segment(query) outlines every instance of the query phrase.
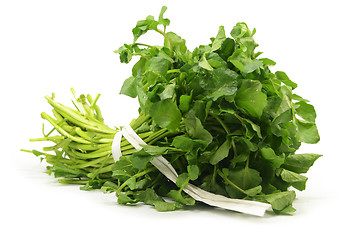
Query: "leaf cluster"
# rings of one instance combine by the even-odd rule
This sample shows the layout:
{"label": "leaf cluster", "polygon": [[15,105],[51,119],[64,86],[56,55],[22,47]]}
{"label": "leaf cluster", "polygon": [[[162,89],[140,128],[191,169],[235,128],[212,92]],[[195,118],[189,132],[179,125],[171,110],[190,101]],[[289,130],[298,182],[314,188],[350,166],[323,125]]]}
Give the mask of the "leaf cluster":
{"label": "leaf cluster", "polygon": [[[182,177],[206,190],[234,198],[241,198],[271,203],[275,212],[286,213],[294,211],[292,204],[296,194],[289,187],[304,191],[307,178],[301,173],[306,173],[320,155],[316,154],[295,154],[302,142],[312,144],[317,143],[320,139],[315,121],[316,115],[314,107],[305,99],[294,93],[298,85],[290,79],[285,72],[279,71],[273,72],[269,69],[276,64],[273,60],[260,57],[261,53],[254,50],[259,46],[254,40],[255,29],[251,31],[246,23],[240,22],[233,27],[228,38],[223,25],[219,27],[216,37],[211,38],[211,43],[200,46],[191,51],[186,46],[186,41],[174,32],[166,31],[169,21],[162,18],[167,8],[163,7],[158,22],[151,16],[138,22],[133,30],[134,40],[133,44],[125,44],[116,51],[119,55],[121,63],[129,63],[134,57],[139,58],[132,68],[132,76],[125,80],[120,93],[138,99],[140,104],[140,113],[149,116],[151,121],[148,127],[153,130],[166,129],[172,136],[154,144],[153,149],[157,154],[144,151],[133,154],[131,158],[137,158],[142,164],[136,166],[146,170],[150,160],[155,156],[164,152],[155,150],[171,147],[179,150],[183,154],[168,155],[169,159],[177,159],[172,163]],[[137,42],[138,38],[149,31],[157,31],[164,39],[164,46],[154,46]]]}
{"label": "leaf cluster", "polygon": [[[119,204],[134,205],[142,202],[162,211],[176,210],[186,205],[194,205],[196,201],[182,191],[189,183],[211,192],[229,197],[270,203],[275,213],[290,213],[294,211],[292,204],[296,196],[294,189],[302,191],[306,186],[307,178],[305,174],[321,154],[296,154],[302,143],[314,144],[320,140],[316,124],[316,112],[311,102],[294,93],[297,86],[283,71],[272,72],[269,68],[276,64],[273,60],[260,57],[261,53],[254,50],[259,46],[254,40],[255,29],[251,31],[245,23],[237,23],[227,37],[224,27],[220,26],[215,37],[210,38],[210,43],[198,47],[191,51],[187,48],[185,40],[175,33],[165,30],[171,21],[163,16],[167,7],[162,7],[158,18],[150,16],[138,22],[133,30],[133,42],[122,46],[116,50],[122,63],[134,62],[131,76],[124,81],[120,93],[139,100],[139,117],[129,124],[147,145],[137,152],[126,139],[122,138],[121,148],[122,156],[114,161],[112,154],[112,141],[118,129],[112,129],[105,125],[97,102],[99,95],[94,99],[89,95],[76,98],[75,109],[54,101],[54,96],[45,98],[53,108],[54,118],[43,112],[41,116],[53,126],[52,130],[34,141],[46,141],[54,144],[49,147],[44,147],[43,151],[28,151],[46,160],[48,164],[48,173],[53,175],[63,183],[81,184],[83,190],[100,189],[104,192],[116,192]],[[176,170],[179,176],[175,184],[170,181],[151,164],[152,160],[159,155],[164,156]],[[139,42],[139,38],[150,31],[156,31],[164,41],[162,47]]]}

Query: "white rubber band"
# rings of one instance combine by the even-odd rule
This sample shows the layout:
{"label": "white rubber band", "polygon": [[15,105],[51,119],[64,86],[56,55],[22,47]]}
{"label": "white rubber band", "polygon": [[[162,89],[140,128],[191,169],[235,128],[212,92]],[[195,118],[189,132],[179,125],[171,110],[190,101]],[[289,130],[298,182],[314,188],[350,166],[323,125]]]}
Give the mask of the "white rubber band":
{"label": "white rubber band", "polygon": [[[198,201],[200,201],[212,206],[218,207],[230,210],[248,214],[258,216],[263,216],[266,210],[270,209],[272,205],[268,204],[254,201],[240,199],[236,199],[228,198],[224,196],[211,193],[197,187],[191,184],[189,184],[182,190],[193,198]],[[178,175],[176,171],[170,163],[162,156],[156,156],[151,162],[158,170],[170,180],[175,183],[178,177]],[[122,134],[134,148],[138,151],[142,149],[142,145],[147,145],[136,133],[128,124],[127,126],[123,127],[121,133],[122,138]],[[120,143],[115,135],[116,141]],[[112,145],[112,154],[113,152],[113,143]]]}
{"label": "white rubber band", "polygon": [[112,144],[112,154],[114,161],[118,161],[119,159],[122,155],[121,150],[121,146],[122,132],[117,132],[114,137]]}

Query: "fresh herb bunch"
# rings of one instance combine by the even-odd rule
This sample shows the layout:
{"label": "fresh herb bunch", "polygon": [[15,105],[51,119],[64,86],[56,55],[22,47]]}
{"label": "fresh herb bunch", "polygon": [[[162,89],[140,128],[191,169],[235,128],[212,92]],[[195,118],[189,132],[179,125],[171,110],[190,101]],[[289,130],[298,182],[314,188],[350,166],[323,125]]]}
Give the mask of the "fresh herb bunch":
{"label": "fresh herb bunch", "polygon": [[[132,44],[125,44],[116,51],[120,56],[120,62],[129,63],[134,56],[140,56],[139,60],[134,64],[131,77],[125,80],[120,93],[133,97],[138,97],[142,114],[151,116],[153,129],[167,129],[178,134],[174,138],[156,144],[162,147],[174,147],[184,152],[178,159],[176,166],[179,172],[188,176],[189,180],[208,191],[234,198],[242,198],[270,202],[276,212],[290,212],[295,210],[290,206],[295,197],[294,191],[288,190],[291,186],[299,190],[304,190],[307,178],[303,175],[320,155],[314,154],[294,154],[302,143],[317,143],[320,139],[315,121],[316,115],[314,107],[306,100],[292,92],[297,86],[283,71],[272,73],[269,68],[276,63],[268,58],[259,58],[261,52],[254,52],[258,45],[254,40],[255,29],[251,32],[245,23],[237,23],[230,32],[231,38],[226,36],[224,27],[220,26],[217,34],[208,45],[202,45],[189,52],[183,39],[173,32],[165,31],[171,21],[163,17],[167,7],[163,7],[157,21],[153,16],[148,16],[145,20],[139,21],[133,31],[134,40]],[[149,31],[155,31],[164,37],[164,46],[152,46],[138,42],[139,37]]]}
{"label": "fresh herb bunch", "polygon": [[[315,154],[295,154],[302,142],[314,144],[320,140],[315,122],[316,113],[309,101],[291,92],[298,86],[283,71],[272,73],[269,68],[276,63],[268,58],[259,58],[260,52],[254,52],[257,45],[254,40],[255,29],[251,32],[245,23],[236,23],[228,38],[222,25],[209,45],[202,45],[189,52],[184,39],[172,32],[165,31],[170,21],[163,16],[167,8],[163,7],[157,21],[152,15],[138,22],[133,31],[134,40],[132,44],[125,44],[116,51],[122,63],[129,63],[135,56],[140,57],[132,69],[132,76],[124,81],[121,93],[140,100],[139,117],[131,122],[131,126],[147,144],[141,151],[137,151],[123,138],[121,148],[123,156],[115,163],[111,155],[111,143],[116,131],[104,125],[99,109],[91,97],[82,95],[78,100],[78,109],[74,110],[54,102],[52,98],[47,98],[54,109],[56,120],[43,113],[42,117],[49,121],[62,136],[51,136],[47,134],[41,140],[53,141],[57,145],[43,150],[55,151],[54,155],[33,151],[37,155],[44,155],[50,166],[49,171],[62,178],[60,182],[86,184],[82,189],[101,188],[105,191],[115,191],[121,204],[134,204],[139,201],[152,205],[159,211],[173,210],[186,205],[192,205],[196,202],[181,191],[189,182],[207,191],[229,197],[270,203],[275,213],[290,213],[294,211],[292,203],[296,195],[290,187],[304,191],[307,179],[304,175],[321,155]],[[176,185],[167,180],[150,162],[157,155],[162,155],[171,162],[179,175]],[[138,38],[149,31],[157,31],[164,40],[164,46],[153,46],[138,42]],[[166,196],[176,201],[172,202],[163,201]]]}

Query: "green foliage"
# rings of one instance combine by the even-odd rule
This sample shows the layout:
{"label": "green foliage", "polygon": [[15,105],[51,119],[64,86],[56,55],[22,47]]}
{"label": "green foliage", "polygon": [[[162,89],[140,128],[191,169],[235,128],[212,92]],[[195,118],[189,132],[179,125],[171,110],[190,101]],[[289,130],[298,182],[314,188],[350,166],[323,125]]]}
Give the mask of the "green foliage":
{"label": "green foliage", "polygon": [[[88,105],[83,103],[84,98],[79,98],[80,106],[74,110],[48,99],[54,109],[55,119],[43,113],[42,117],[49,121],[60,136],[44,136],[43,140],[55,142],[55,146],[46,151],[54,151],[54,155],[37,151],[31,152],[46,159],[49,164],[48,170],[65,183],[77,183],[85,185],[83,189],[101,188],[105,192],[116,192],[119,204],[132,205],[142,201],[160,211],[175,210],[185,205],[194,205],[195,201],[181,191],[189,182],[208,191],[230,197],[271,203],[275,213],[290,213],[296,210],[291,205],[296,195],[290,188],[305,190],[307,177],[303,176],[321,155],[315,154],[295,154],[302,143],[317,143],[320,139],[316,124],[316,111],[309,101],[294,93],[297,86],[283,71],[272,72],[269,68],[277,63],[268,58],[259,58],[260,52],[254,53],[258,45],[253,38],[256,30],[250,31],[245,23],[237,23],[232,29],[228,38],[223,26],[219,27],[217,34],[208,44],[200,46],[191,51],[186,47],[186,41],[175,33],[165,30],[171,21],[164,16],[167,7],[162,7],[158,18],[151,16],[139,21],[133,29],[133,42],[122,46],[116,51],[122,63],[135,62],[132,69],[132,75],[124,81],[120,93],[138,99],[140,104],[139,117],[131,122],[131,126],[148,145],[138,152],[123,138],[121,148],[123,156],[115,163],[111,157],[111,143],[116,131],[104,125],[99,109],[91,97]],[[153,158],[160,155],[169,160],[179,175],[176,185],[166,179],[151,163]],[[140,37],[150,31],[156,31],[164,40],[164,46],[154,46],[138,42]],[[173,202],[165,201],[162,197],[172,198]]]}

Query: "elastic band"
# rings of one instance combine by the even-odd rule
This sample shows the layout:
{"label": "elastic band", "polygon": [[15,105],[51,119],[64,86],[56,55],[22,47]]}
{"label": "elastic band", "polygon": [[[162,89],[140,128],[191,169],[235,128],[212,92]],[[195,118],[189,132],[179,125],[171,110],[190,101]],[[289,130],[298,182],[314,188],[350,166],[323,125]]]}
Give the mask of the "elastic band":
{"label": "elastic band", "polygon": [[[197,187],[189,183],[183,190],[185,192],[193,198],[198,201],[200,201],[212,206],[218,207],[230,210],[257,216],[263,216],[266,210],[270,209],[272,205],[268,204],[254,201],[240,199],[236,199],[228,198],[224,196],[216,194],[211,193]],[[178,175],[176,171],[170,163],[162,156],[156,156],[151,162],[158,170],[170,180],[175,183],[178,177]],[[138,151],[142,149],[142,145],[147,145],[136,133],[128,124],[127,126],[123,127],[121,131],[121,138],[122,134],[132,146]],[[112,154],[113,152],[113,143],[112,145]],[[113,140],[120,143],[118,140]]]}
{"label": "elastic band", "polygon": [[122,155],[121,150],[121,146],[122,132],[117,132],[114,137],[112,144],[112,154],[114,161],[118,161],[119,159]]}

